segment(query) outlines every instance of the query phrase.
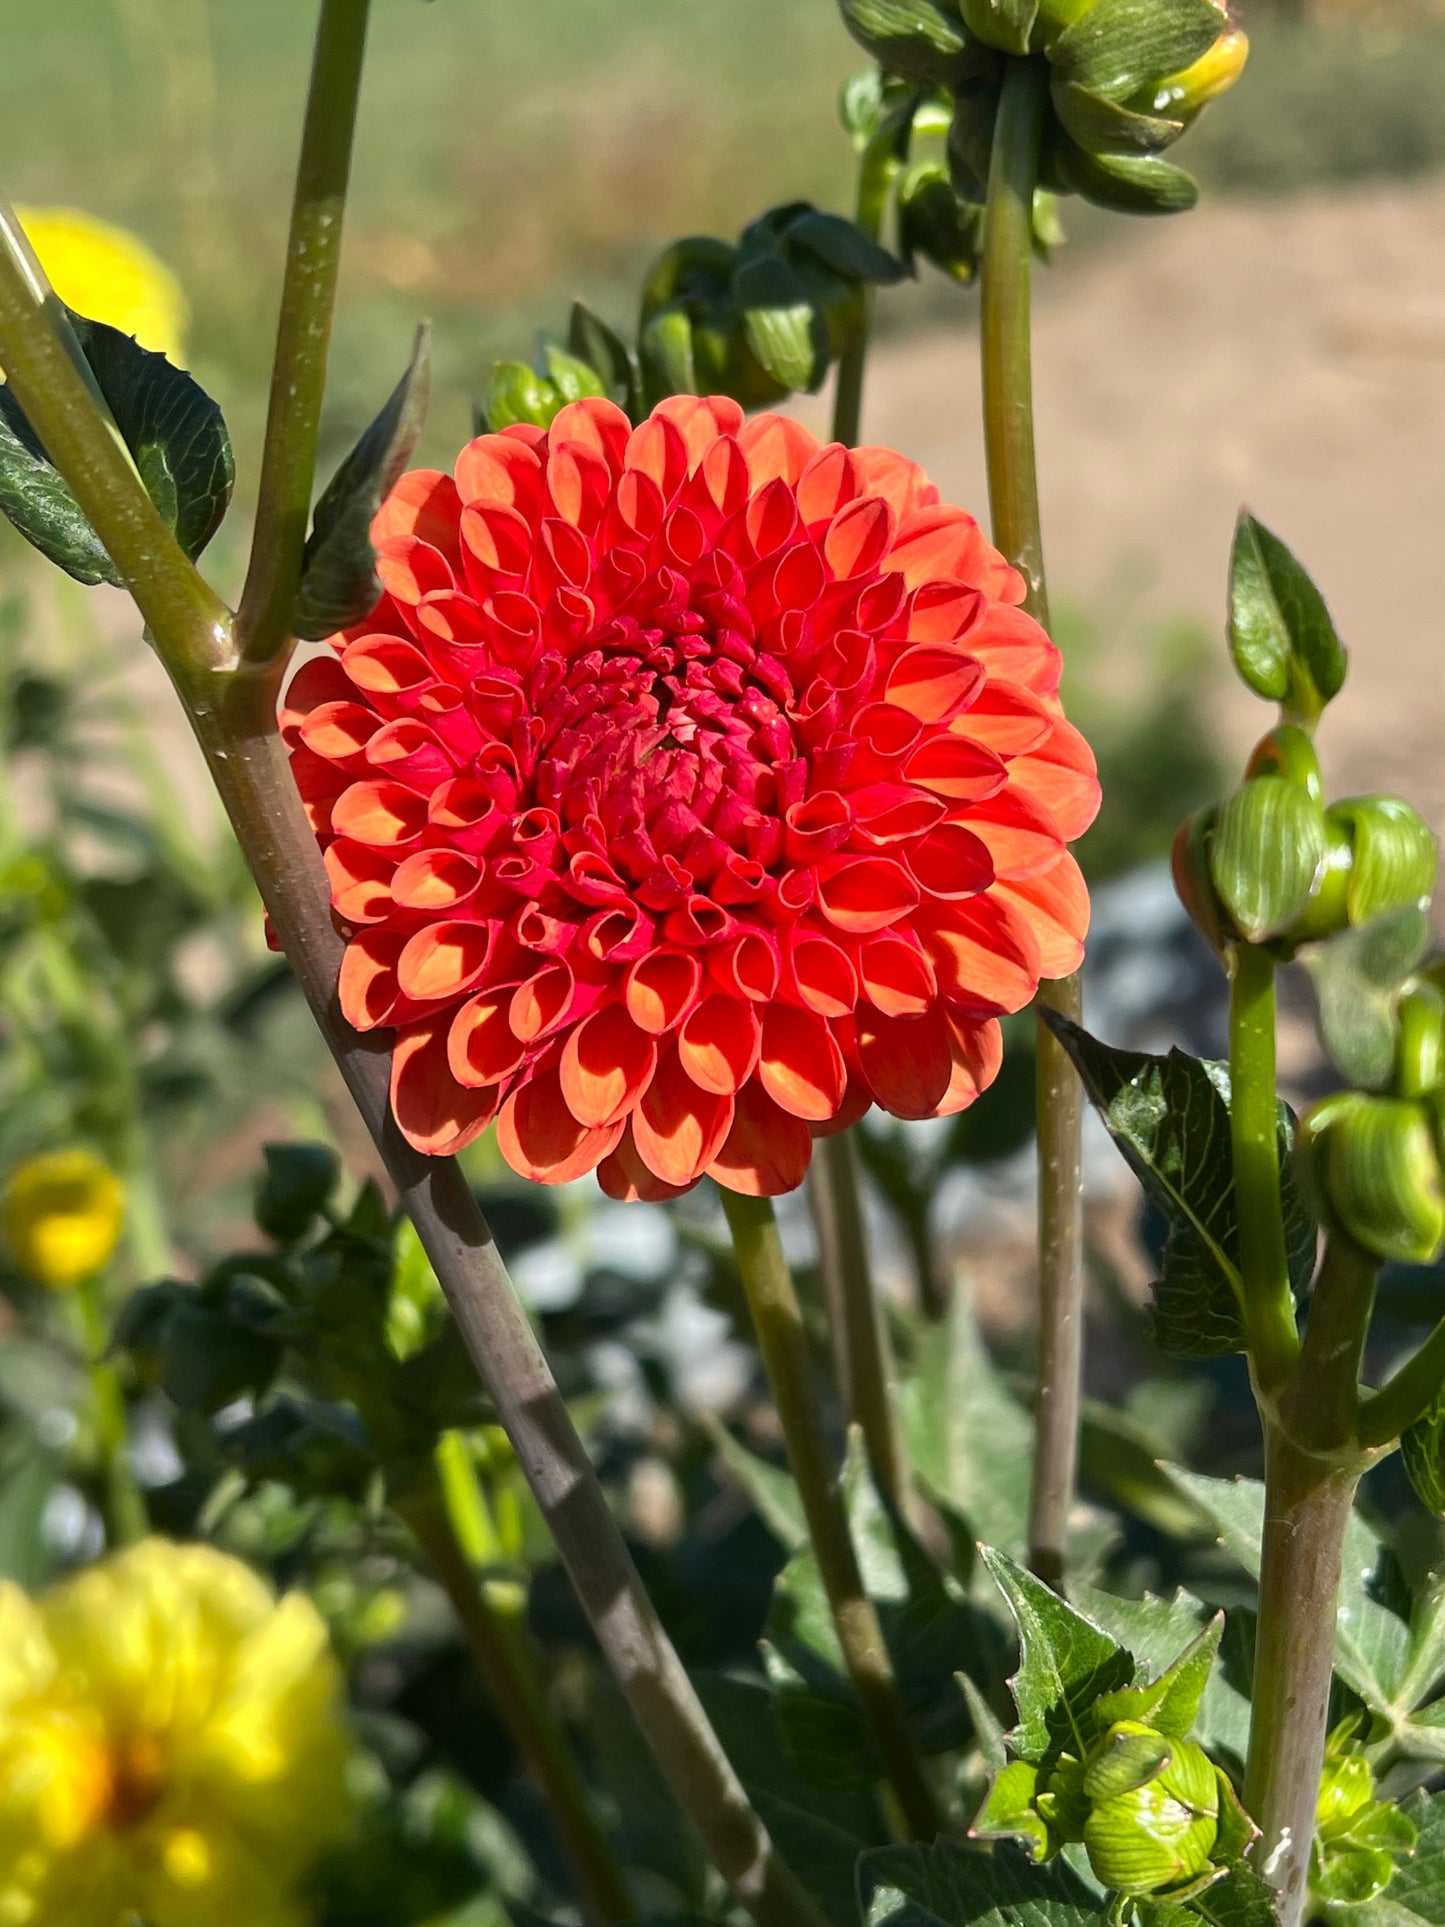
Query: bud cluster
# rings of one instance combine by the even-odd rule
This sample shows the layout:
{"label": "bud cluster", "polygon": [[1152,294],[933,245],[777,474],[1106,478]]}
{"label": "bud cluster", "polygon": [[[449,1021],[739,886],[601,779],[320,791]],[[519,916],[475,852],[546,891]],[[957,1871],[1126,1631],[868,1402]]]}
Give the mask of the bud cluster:
{"label": "bud cluster", "polygon": [[1351,1718],[1331,1734],[1322,1775],[1311,1861],[1310,1888],[1317,1901],[1357,1906],[1375,1899],[1391,1881],[1398,1861],[1409,1857],[1417,1847],[1418,1831],[1411,1819],[1396,1805],[1378,1800],[1369,1759],[1351,1747],[1359,1720]]}
{"label": "bud cluster", "polygon": [[1076,193],[1100,205],[1127,212],[1173,212],[1192,205],[1197,192],[1190,176],[1161,158],[1209,102],[1233,85],[1245,63],[1249,43],[1217,0],[1156,0],[1146,8],[1127,0],[839,0],[847,27],[888,72],[927,89],[945,89],[954,103],[949,149],[952,184],[964,201],[983,201],[994,125],[1006,65],[1010,59],[1037,59],[1046,73],[1050,106],[1040,158],[1040,182],[1055,193]]}

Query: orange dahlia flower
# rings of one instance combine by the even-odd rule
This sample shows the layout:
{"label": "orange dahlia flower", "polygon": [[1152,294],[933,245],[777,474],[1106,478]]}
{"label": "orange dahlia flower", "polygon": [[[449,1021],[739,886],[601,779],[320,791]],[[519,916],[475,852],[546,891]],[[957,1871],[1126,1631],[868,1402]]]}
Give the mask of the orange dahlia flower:
{"label": "orange dahlia flower", "polygon": [[373,524],[384,594],[371,616],[297,671],[282,722],[348,940],[339,987],[343,1012],[357,1029],[396,1028],[391,1100],[402,1132],[423,1153],[453,1153],[495,1120],[503,1156],[523,1176],[557,1183],[593,1170],[614,1198],[672,1196],[709,1174],[732,1190],[771,1196],[802,1180],[814,1136],[841,1130],[875,1103],[903,1119],[946,1115],[968,1105],[997,1073],[1000,1016],[1079,963],[1089,904],[1068,844],[1092,819],[1099,799],[1093,755],[1060,711],[1058,653],[1020,604],[1022,579],[912,463],[883,448],[821,447],[798,423],[714,398],[673,397],[636,428],[604,399],[565,406],[547,431],[518,425],[471,441],[449,475],[423,470],[404,475]]}

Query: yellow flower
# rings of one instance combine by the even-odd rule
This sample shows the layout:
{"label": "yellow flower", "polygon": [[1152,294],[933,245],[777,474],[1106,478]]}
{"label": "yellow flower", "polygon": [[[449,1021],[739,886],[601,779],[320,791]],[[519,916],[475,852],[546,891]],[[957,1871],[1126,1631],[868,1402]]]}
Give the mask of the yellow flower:
{"label": "yellow flower", "polygon": [[56,1290],[70,1289],[102,1269],[112,1255],[123,1229],[125,1198],[122,1183],[93,1153],[80,1148],[31,1156],[12,1171],[0,1200],[0,1229],[18,1265],[36,1281]]}
{"label": "yellow flower", "polygon": [[107,1559],[32,1601],[11,1584],[0,1587],[0,1927],[127,1927],[136,1918],[153,1927],[302,1927],[309,1916],[299,1888],[320,1851],[337,1838],[346,1821],[346,1737],[338,1712],[339,1677],[319,1614],[307,1599],[293,1592],[278,1602],[250,1567],[209,1547],[151,1539]]}
{"label": "yellow flower", "polygon": [[189,317],[188,305],[177,278],[147,246],[128,231],[73,208],[17,208],[18,217],[57,295],[76,313],[107,324],[135,337],[142,346],[162,353],[179,366]]}

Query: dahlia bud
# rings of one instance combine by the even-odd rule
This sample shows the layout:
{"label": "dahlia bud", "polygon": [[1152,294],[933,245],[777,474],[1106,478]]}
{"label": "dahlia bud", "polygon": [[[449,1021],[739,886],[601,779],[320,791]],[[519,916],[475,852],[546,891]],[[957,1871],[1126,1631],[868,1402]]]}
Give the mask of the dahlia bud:
{"label": "dahlia bud", "polygon": [[1398,1861],[1412,1854],[1419,1840],[1416,1826],[1396,1805],[1377,1800],[1373,1774],[1366,1756],[1352,1749],[1356,1721],[1350,1720],[1331,1736],[1322,1773],[1310,1870],[1310,1890],[1317,1900],[1359,1906],[1379,1896],[1392,1879]]}
{"label": "dahlia bud", "polygon": [[1398,1032],[1394,1089],[1398,1096],[1413,1099],[1424,1098],[1445,1088],[1445,993],[1434,982],[1419,980],[1402,994],[1398,1008]]}
{"label": "dahlia bud", "polygon": [[124,1225],[125,1194],[121,1182],[91,1151],[76,1149],[32,1156],[13,1170],[0,1199],[0,1226],[17,1266],[37,1282],[57,1291],[71,1289],[100,1272],[113,1256]]}
{"label": "dahlia bud", "polygon": [[1237,932],[1247,941],[1254,944],[1283,935],[1305,914],[1324,876],[1327,843],[1324,808],[1304,785],[1277,774],[1251,776],[1222,807],[1210,852],[1210,870],[1214,887]]}
{"label": "dahlia bud", "polygon": [[1347,1091],[1326,1098],[1309,1113],[1301,1129],[1300,1146],[1312,1184],[1329,1216],[1361,1247],[1384,1261],[1431,1264],[1445,1244],[1445,1188],[1430,1108],[1418,1100]]}
{"label": "dahlia bud", "polygon": [[1344,826],[1349,834],[1352,854],[1347,891],[1348,922],[1354,927],[1409,906],[1426,907],[1433,892],[1438,864],[1438,841],[1419,813],[1397,796],[1382,795],[1344,800],[1330,806],[1329,819]]}
{"label": "dahlia bud", "polygon": [[1195,812],[1180,828],[1175,837],[1171,855],[1171,870],[1176,893],[1190,918],[1218,955],[1222,955],[1236,936],[1213,883],[1210,862],[1210,852],[1220,813],[1218,806],[1210,805]]}
{"label": "dahlia bud", "polygon": [[1244,31],[1231,24],[1207,52],[1186,69],[1160,82],[1151,102],[1153,112],[1181,116],[1190,122],[1207,105],[1229,90],[1243,73],[1249,51],[1249,41]]}
{"label": "dahlia bud", "polygon": [[920,161],[911,168],[898,188],[897,203],[899,251],[911,269],[919,255],[960,283],[972,282],[977,273],[982,254],[983,205],[959,198],[946,167],[935,161]]}
{"label": "dahlia bud", "polygon": [[1212,1857],[1219,1831],[1220,1791],[1218,1771],[1201,1748],[1188,1740],[1166,1740],[1137,1721],[1122,1721],[1111,1727],[1085,1769],[1084,1786],[1092,1801],[1082,1836],[1093,1873],[1107,1887],[1124,1895],[1177,1894],[1213,1877]]}

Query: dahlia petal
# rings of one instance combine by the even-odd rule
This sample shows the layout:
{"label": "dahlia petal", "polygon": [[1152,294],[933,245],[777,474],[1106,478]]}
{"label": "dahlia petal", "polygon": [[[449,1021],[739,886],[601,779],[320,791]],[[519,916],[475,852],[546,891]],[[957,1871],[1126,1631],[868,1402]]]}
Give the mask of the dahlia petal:
{"label": "dahlia petal", "polygon": [[364,929],[350,939],[343,954],[338,980],[338,998],[343,1016],[355,1031],[364,1032],[389,1025],[403,1001],[397,979],[396,965],[406,941],[406,934],[381,926]]}
{"label": "dahlia petal", "polygon": [[745,928],[725,944],[708,949],[706,962],[709,974],[729,996],[755,1002],[767,1002],[775,993],[779,982],[780,966],[777,942],[770,934]]}
{"label": "dahlia petal", "polygon": [[464,505],[487,502],[514,509],[531,525],[538,517],[542,495],[542,463],[536,451],[518,438],[503,434],[488,434],[475,438],[460,453],[454,468],[459,501]]}
{"label": "dahlia petal", "polygon": [[628,1113],[650,1082],[657,1064],[657,1044],[633,1022],[624,1005],[614,1003],[594,1012],[569,1032],[557,1067],[563,1099],[578,1122],[591,1127],[607,1126]]}
{"label": "dahlia petal", "polygon": [[330,883],[333,907],[346,922],[359,924],[380,922],[390,915],[394,907],[391,885],[394,874],[394,864],[386,853],[348,839],[338,838],[324,851],[324,862]]}
{"label": "dahlia petal", "polygon": [[533,557],[530,590],[537,600],[544,603],[555,593],[563,589],[578,591],[587,586],[591,571],[591,550],[586,537],[569,523],[554,517],[544,520]]}
{"label": "dahlia petal", "polygon": [[507,1016],[513,985],[489,987],[475,994],[452,1016],[447,1035],[448,1064],[457,1083],[475,1089],[504,1083],[525,1061],[529,1047],[516,1039]]}
{"label": "dahlia petal", "polygon": [[796,1188],[806,1176],[811,1157],[812,1139],[807,1123],[778,1106],[755,1078],[737,1095],[730,1132],[707,1169],[716,1182],[730,1190],[749,1196],[779,1196]]}
{"label": "dahlia petal", "polygon": [[934,828],[907,849],[906,857],[911,875],[926,894],[944,900],[954,900],[974,896],[994,882],[994,865],[986,841],[972,832],[973,817],[970,813],[968,828],[958,823],[943,823]]}
{"label": "dahlia petal", "polygon": [[616,1147],[624,1128],[622,1121],[607,1127],[590,1128],[576,1122],[563,1096],[556,1068],[528,1077],[507,1097],[497,1121],[497,1145],[509,1166],[520,1176],[547,1183],[564,1183],[586,1174]]}
{"label": "dahlia petal", "polygon": [[945,1009],[952,1063],[952,1071],[948,1090],[935,1111],[937,1116],[951,1116],[966,1108],[994,1081],[1002,1062],[1003,1049],[1001,1028],[996,1019],[970,1023],[960,1019],[951,1011]]}
{"label": "dahlia petal", "polygon": [[400,604],[414,607],[428,593],[455,589],[456,584],[452,569],[441,551],[414,536],[401,535],[388,538],[378,546],[376,554],[376,573],[393,599]]}
{"label": "dahlia petal", "polygon": [[350,785],[350,777],[344,770],[299,746],[290,752],[291,772],[309,823],[317,837],[323,837],[332,832],[332,815],[334,804]]}
{"label": "dahlia petal", "polygon": [[803,802],[789,806],[784,815],[785,836],[784,853],[790,861],[802,863],[813,861],[838,849],[846,841],[852,822],[852,812],[848,801],[837,790],[824,790],[816,793]]}
{"label": "dahlia petal", "polygon": [[884,935],[867,940],[859,949],[858,970],[862,993],[878,1012],[890,1017],[908,1017],[923,1015],[937,1000],[936,976],[926,956],[916,944],[894,935]]}
{"label": "dahlia petal", "polygon": [[355,769],[364,768],[366,748],[382,726],[382,720],[374,710],[351,701],[335,701],[318,705],[309,712],[299,726],[298,739],[313,753],[338,765]]}
{"label": "dahlia petal", "polygon": [[934,1116],[948,1091],[952,1075],[950,1036],[942,1009],[935,1007],[914,1017],[893,1017],[861,1007],[858,1022],[858,1048],[863,1071],[876,1103],[896,1117],[913,1120]]}
{"label": "dahlia petal", "polygon": [[568,444],[581,447],[601,457],[614,475],[620,472],[633,430],[629,418],[617,404],[604,397],[585,397],[560,409],[547,430],[547,446],[550,452]]}
{"label": "dahlia petal", "polygon": [[767,585],[768,599],[777,611],[809,609],[815,603],[826,580],[825,564],[812,543],[797,543],[781,552]]}
{"label": "dahlia petal", "polygon": [[333,803],[331,819],[335,832],[376,848],[401,850],[418,839],[427,823],[427,799],[403,785],[385,780],[370,780],[354,783]]}
{"label": "dahlia petal", "polygon": [[997,794],[1004,786],[1016,765],[1008,766],[993,752],[960,736],[936,735],[920,744],[901,767],[906,780],[950,800],[976,802]]}
{"label": "dahlia petal", "polygon": [[883,693],[884,699],[927,723],[944,724],[971,706],[984,688],[987,672],[979,661],[956,648],[935,644],[922,644],[907,649],[889,669]]}
{"label": "dahlia petal", "polygon": [[820,449],[797,479],[797,495],[799,511],[805,525],[830,524],[840,511],[864,491],[861,471],[850,450],[841,443],[835,442]]}
{"label": "dahlia petal", "polygon": [[532,1043],[554,1031],[565,1019],[573,1000],[575,981],[571,968],[561,959],[553,959],[541,965],[529,980],[519,985],[512,994],[509,1006],[509,1022],[515,1036],[522,1042]]}
{"label": "dahlia petal", "polygon": [[826,1021],[811,1011],[776,1002],[768,1007],[764,1017],[758,1078],[773,1101],[794,1116],[807,1120],[823,1120],[831,1116],[841,1103],[846,1083],[846,1069],[841,1051]]}
{"label": "dahlia petal", "polygon": [[470,990],[484,974],[495,941],[493,929],[482,921],[444,920],[420,930],[409,938],[397,962],[398,983],[403,995],[419,1003],[455,998]]}
{"label": "dahlia petal", "polygon": [[796,540],[802,532],[793,490],[779,478],[764,485],[749,501],[744,516],[744,530],[754,558],[762,560]]}
{"label": "dahlia petal", "polygon": [[963,1011],[980,1015],[1006,1014],[1021,1008],[1031,1000],[1043,971],[1038,940],[1027,920],[1016,907],[999,898],[995,890],[950,907],[947,922],[927,926],[919,932],[935,969],[943,996]]}
{"label": "dahlia petal", "polygon": [[630,436],[624,456],[625,469],[639,473],[657,488],[663,507],[670,503],[688,477],[689,461],[688,444],[676,422],[655,413],[638,426]]}
{"label": "dahlia petal", "polygon": [[375,548],[395,536],[410,535],[440,551],[451,562],[458,560],[458,528],[462,504],[453,478],[437,470],[419,469],[401,475],[371,522],[370,539]]}
{"label": "dahlia petal", "polygon": [[447,1060],[445,1020],[415,1025],[399,1032],[392,1060],[390,1085],[391,1107],[401,1132],[414,1149],[426,1155],[451,1156],[478,1137],[496,1116],[499,1094],[495,1088],[465,1089],[452,1077]]}
{"label": "dahlia petal", "polygon": [[1094,756],[1083,736],[1060,716],[1046,742],[1031,754],[1013,759],[1009,765],[1009,784],[1028,793],[1049,812],[1063,841],[1073,841],[1089,827],[1097,813],[1101,797]]}
{"label": "dahlia petal", "polygon": [[747,458],[737,439],[732,436],[723,436],[709,446],[696,470],[688,489],[688,504],[713,527],[739,512],[747,501],[752,486]]}
{"label": "dahlia petal", "polygon": [[837,927],[855,935],[867,934],[890,926],[915,908],[920,900],[920,891],[901,864],[885,856],[833,858],[818,874],[817,899],[824,916]]}
{"label": "dahlia petal", "polygon": [[808,1009],[825,1018],[845,1017],[851,1014],[856,1004],[859,991],[858,973],[849,957],[837,943],[820,934],[797,934],[788,952],[789,986]]}
{"label": "dahlia petal", "polygon": [[315,709],[329,703],[350,701],[356,690],[336,656],[316,656],[301,665],[289,680],[279,711],[279,726],[284,739],[290,744],[299,740],[299,732],[308,715]]}
{"label": "dahlia petal", "polygon": [[1049,812],[1026,792],[1011,785],[994,798],[967,807],[963,818],[968,830],[987,847],[996,877],[1012,880],[1041,873],[1054,867],[1058,860],[1062,846],[1057,826]]}
{"label": "dahlia petal", "polygon": [[557,443],[553,439],[546,463],[545,478],[550,513],[590,535],[596,531],[601,522],[613,489],[613,470],[603,454],[579,441]]}
{"label": "dahlia petal", "polygon": [[882,566],[894,540],[896,521],[893,511],[882,498],[869,496],[851,502],[837,513],[829,527],[823,541],[823,553],[834,578],[843,579],[872,572]]}
{"label": "dahlia petal", "polygon": [[387,718],[411,709],[423,693],[437,685],[436,671],[423,653],[411,643],[399,637],[375,634],[358,638],[347,645],[343,657],[343,668],[352,685],[366,696]]}
{"label": "dahlia petal", "polygon": [[968,648],[988,669],[990,676],[1020,686],[1047,700],[1056,694],[1062,672],[1062,657],[1039,623],[1022,609],[1001,603],[984,604],[976,625],[968,631]]}
{"label": "dahlia petal", "polygon": [[976,700],[951,725],[951,733],[960,734],[1006,758],[1028,753],[1044,742],[1057,720],[1044,698],[990,675]]}
{"label": "dahlia petal", "polygon": [[729,397],[702,397],[678,395],[661,401],[653,411],[655,415],[672,422],[682,433],[688,450],[690,468],[695,468],[704,456],[708,447],[720,436],[737,436],[744,422],[743,408]]}
{"label": "dahlia petal", "polygon": [[732,1097],[705,1092],[685,1073],[674,1048],[661,1059],[650,1084],[631,1115],[631,1130],[638,1154],[649,1169],[665,1183],[683,1188],[695,1182],[717,1155],[733,1122],[734,1104]]}
{"label": "dahlia petal", "polygon": [[519,578],[525,575],[532,558],[534,535],[533,527],[517,510],[498,502],[480,501],[471,503],[463,510],[460,526],[468,577],[489,588],[496,577]]}
{"label": "dahlia petal", "polygon": [[[646,546],[658,532],[668,510],[661,488],[652,476],[636,468],[627,468],[621,476],[610,505],[608,522],[604,526],[602,541],[608,548],[620,542],[631,542],[639,546]],[[685,463],[685,452],[680,459]]]}
{"label": "dahlia petal", "polygon": [[947,806],[943,800],[926,791],[902,783],[874,783],[848,793],[855,820],[853,842],[878,847],[924,835],[945,817]]}
{"label": "dahlia petal", "polygon": [[864,493],[885,499],[899,520],[938,501],[938,490],[919,465],[885,447],[864,445],[852,451]]}
{"label": "dahlia petal", "polygon": [[731,1097],[749,1078],[758,1060],[762,1027],[754,1006],[720,994],[706,996],[685,1019],[678,1033],[678,1059],[690,1079],[704,1091]]}
{"label": "dahlia petal", "polygon": [[460,590],[445,590],[426,595],[417,606],[417,619],[430,652],[432,637],[463,650],[478,649],[489,640],[489,630],[482,611],[473,597]]}
{"label": "dahlia petal", "polygon": [[498,808],[491,791],[472,778],[456,778],[440,786],[432,795],[427,811],[429,829],[457,849],[481,855],[497,840],[506,820]]}
{"label": "dahlia petal", "polygon": [[616,1147],[597,1167],[598,1184],[607,1196],[619,1202],[665,1202],[684,1195],[689,1186],[666,1184],[650,1171],[638,1152],[628,1122]]}
{"label": "dahlia petal", "polygon": [[763,412],[748,419],[737,432],[737,438],[747,457],[752,488],[756,492],[777,478],[791,486],[795,486],[818,451],[818,441],[804,426],[791,418]]}
{"label": "dahlia petal", "polygon": [[1053,868],[1043,874],[1009,880],[996,886],[996,893],[1027,919],[1039,947],[1041,974],[1054,979],[1070,975],[1082,962],[1089,917],[1088,889],[1074,856],[1064,851]]}
{"label": "dahlia petal", "polygon": [[401,718],[378,729],[367,744],[366,762],[389,778],[428,795],[440,784],[457,774],[456,765],[433,730],[413,718]]}

